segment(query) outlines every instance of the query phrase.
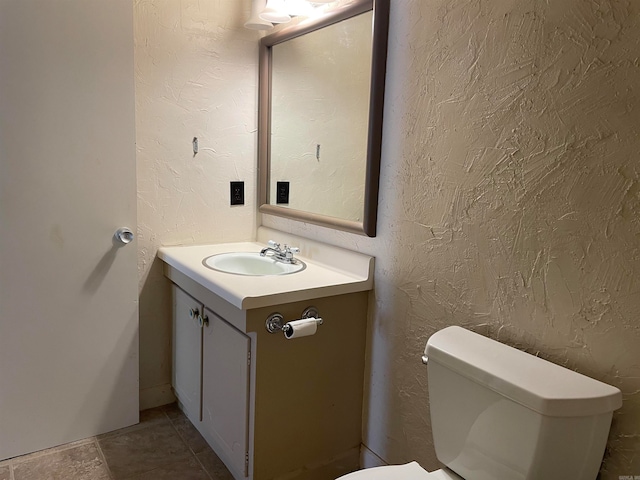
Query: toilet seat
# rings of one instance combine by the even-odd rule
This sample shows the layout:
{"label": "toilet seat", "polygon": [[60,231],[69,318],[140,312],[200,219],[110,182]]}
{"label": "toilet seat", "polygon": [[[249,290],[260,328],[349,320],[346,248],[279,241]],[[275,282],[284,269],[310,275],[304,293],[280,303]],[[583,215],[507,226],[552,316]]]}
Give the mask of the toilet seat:
{"label": "toilet seat", "polygon": [[360,470],[340,477],[336,480],[464,480],[454,473],[448,470],[438,470],[434,472],[429,472],[423,469],[416,461],[401,465],[392,465],[372,468]]}

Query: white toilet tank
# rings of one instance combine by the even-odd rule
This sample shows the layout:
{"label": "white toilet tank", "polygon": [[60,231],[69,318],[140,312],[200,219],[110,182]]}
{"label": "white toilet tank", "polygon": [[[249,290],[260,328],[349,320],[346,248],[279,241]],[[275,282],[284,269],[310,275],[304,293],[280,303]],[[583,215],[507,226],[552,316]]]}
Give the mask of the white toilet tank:
{"label": "white toilet tank", "polygon": [[605,448],[613,412],[622,405],[621,392],[616,388],[459,327],[444,328],[430,337],[425,350],[428,368],[429,399],[434,443],[438,459],[463,478],[469,480],[594,480],[597,476]]}

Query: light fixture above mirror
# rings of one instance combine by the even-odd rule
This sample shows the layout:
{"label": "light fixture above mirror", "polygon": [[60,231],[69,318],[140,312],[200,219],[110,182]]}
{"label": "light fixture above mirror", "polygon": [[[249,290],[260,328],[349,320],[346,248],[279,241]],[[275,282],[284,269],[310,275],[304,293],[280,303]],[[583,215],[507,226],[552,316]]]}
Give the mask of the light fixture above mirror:
{"label": "light fixture above mirror", "polygon": [[252,7],[250,17],[244,25],[246,29],[265,30],[273,28],[274,24],[288,23],[293,17],[312,17],[322,14],[332,7],[329,4],[333,3],[337,5],[345,3],[344,1],[328,0],[252,0]]}
{"label": "light fixture above mirror", "polygon": [[245,22],[244,27],[248,29],[257,30],[265,30],[272,29],[273,25],[271,22],[261,19],[260,16],[265,7],[265,0],[252,0],[252,6],[251,11],[250,18]]}
{"label": "light fixture above mirror", "polygon": [[259,15],[260,19],[274,23],[286,23],[291,20],[291,16],[287,12],[285,8],[285,0],[268,0],[264,9]]}

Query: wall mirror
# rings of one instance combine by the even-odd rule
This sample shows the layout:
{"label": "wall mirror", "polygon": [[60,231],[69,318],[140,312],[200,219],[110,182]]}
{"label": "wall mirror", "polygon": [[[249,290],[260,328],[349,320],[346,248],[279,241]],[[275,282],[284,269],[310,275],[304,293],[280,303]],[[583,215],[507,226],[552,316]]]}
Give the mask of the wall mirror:
{"label": "wall mirror", "polygon": [[259,141],[258,150],[259,172],[259,211],[263,213],[281,216],[373,237],[376,231],[389,8],[389,0],[354,0],[263,38],[260,43],[259,72]]}

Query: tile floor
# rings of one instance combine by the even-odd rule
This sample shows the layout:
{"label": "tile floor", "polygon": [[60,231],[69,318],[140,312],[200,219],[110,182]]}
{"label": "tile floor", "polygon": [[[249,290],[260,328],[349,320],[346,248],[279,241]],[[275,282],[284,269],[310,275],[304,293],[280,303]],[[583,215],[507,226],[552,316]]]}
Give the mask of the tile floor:
{"label": "tile floor", "polygon": [[46,450],[0,462],[0,480],[218,480],[234,480],[222,462],[210,448],[195,428],[175,404],[141,412],[139,424],[127,428]]}

